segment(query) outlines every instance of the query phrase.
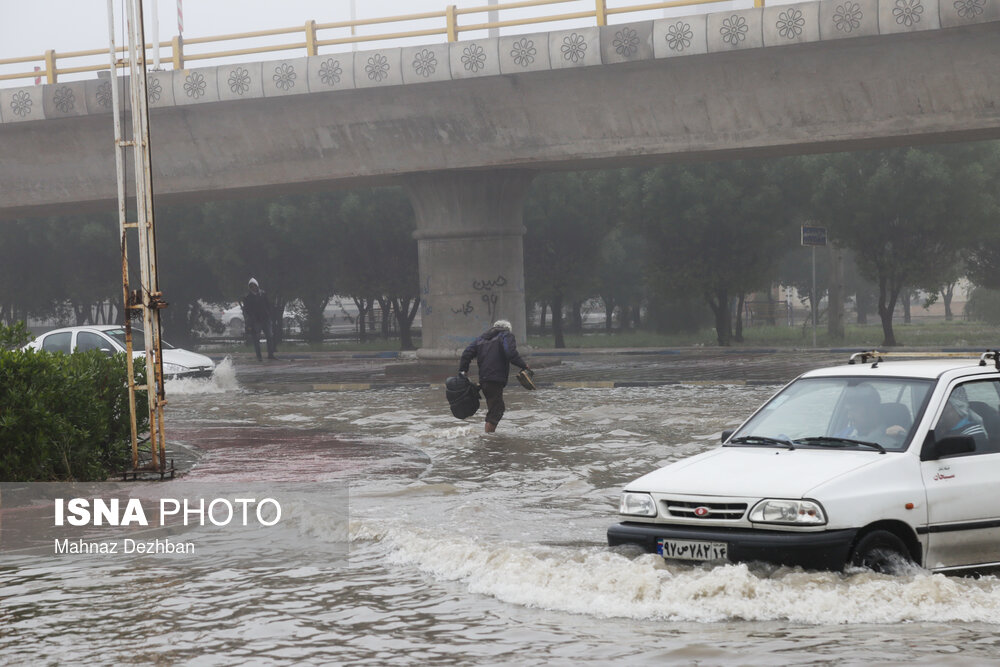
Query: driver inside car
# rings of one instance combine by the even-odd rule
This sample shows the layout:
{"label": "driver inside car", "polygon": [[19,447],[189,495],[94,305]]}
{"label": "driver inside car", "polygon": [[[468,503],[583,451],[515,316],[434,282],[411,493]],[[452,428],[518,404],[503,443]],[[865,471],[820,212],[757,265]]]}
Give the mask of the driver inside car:
{"label": "driver inside car", "polygon": [[847,438],[886,445],[888,440],[899,441],[906,437],[907,428],[900,424],[893,423],[883,414],[881,398],[877,390],[869,385],[863,384],[849,389],[845,401],[845,408],[848,420],[846,428],[838,435]]}

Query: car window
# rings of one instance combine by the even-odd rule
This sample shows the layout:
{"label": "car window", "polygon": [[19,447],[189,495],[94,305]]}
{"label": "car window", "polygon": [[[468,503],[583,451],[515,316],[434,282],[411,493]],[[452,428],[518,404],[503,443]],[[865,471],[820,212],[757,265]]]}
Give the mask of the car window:
{"label": "car window", "polygon": [[[139,327],[133,325],[132,330],[132,337],[133,351],[138,350],[142,350],[144,346],[143,338],[144,334],[143,330]],[[105,333],[110,336],[118,342],[123,350],[126,346],[125,333],[124,328],[108,329]],[[175,347],[161,338],[161,349],[172,349]]]}
{"label": "car window", "polygon": [[69,354],[71,351],[71,332],[61,332],[52,334],[45,336],[42,342],[42,349],[49,352],[59,352]]}
{"label": "car window", "polygon": [[815,446],[829,446],[844,445],[843,439],[875,443],[893,451],[905,449],[912,435],[914,425],[923,411],[933,383],[927,379],[835,377],[831,378],[805,378],[792,383],[770,401],[735,434],[734,438],[755,436]]}
{"label": "car window", "polygon": [[984,380],[965,383],[954,388],[943,408],[934,429],[935,439],[958,435],[974,437],[976,445],[975,454],[1000,453],[1000,382],[993,380]]}
{"label": "car window", "polygon": [[83,331],[77,333],[76,347],[76,351],[103,350],[108,350],[112,352],[116,351],[113,345],[100,335],[92,332]]}

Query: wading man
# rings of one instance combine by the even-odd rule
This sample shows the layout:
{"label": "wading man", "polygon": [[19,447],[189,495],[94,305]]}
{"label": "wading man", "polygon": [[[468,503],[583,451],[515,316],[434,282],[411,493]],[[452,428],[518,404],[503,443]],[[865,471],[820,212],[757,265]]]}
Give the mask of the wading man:
{"label": "wading man", "polygon": [[511,323],[506,320],[499,320],[465,349],[461,357],[459,374],[465,376],[468,371],[473,358],[477,359],[480,385],[487,402],[487,413],[485,419],[485,432],[490,433],[494,432],[505,411],[503,392],[509,377],[511,363],[523,369],[528,369],[527,365],[517,351],[515,338],[511,331]]}

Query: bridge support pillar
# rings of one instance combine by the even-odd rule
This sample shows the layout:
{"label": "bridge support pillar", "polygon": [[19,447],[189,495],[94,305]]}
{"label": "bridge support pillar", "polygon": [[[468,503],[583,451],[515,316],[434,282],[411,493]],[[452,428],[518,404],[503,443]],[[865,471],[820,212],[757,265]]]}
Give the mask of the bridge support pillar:
{"label": "bridge support pillar", "polygon": [[422,346],[416,354],[421,358],[456,358],[469,343],[498,319],[508,319],[519,342],[525,341],[526,329],[523,259],[523,202],[534,173],[520,170],[436,172],[406,176],[405,183],[416,215],[421,306]]}

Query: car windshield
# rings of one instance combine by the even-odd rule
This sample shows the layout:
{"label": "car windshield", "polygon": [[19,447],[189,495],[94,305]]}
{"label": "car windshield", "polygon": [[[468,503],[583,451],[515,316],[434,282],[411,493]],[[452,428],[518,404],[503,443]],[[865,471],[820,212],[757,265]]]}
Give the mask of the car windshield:
{"label": "car windshield", "polygon": [[773,398],[727,441],[728,446],[814,447],[855,449],[862,448],[883,451],[902,451],[908,446],[915,424],[924,410],[933,384],[932,380],[903,378],[828,377],[799,379],[791,384]]}
{"label": "car windshield", "polygon": [[[125,349],[126,344],[124,327],[106,330],[105,333],[116,341]],[[141,328],[133,326],[132,330],[133,350],[141,349],[144,333]],[[164,349],[173,349],[174,347],[161,338],[161,347]]]}

